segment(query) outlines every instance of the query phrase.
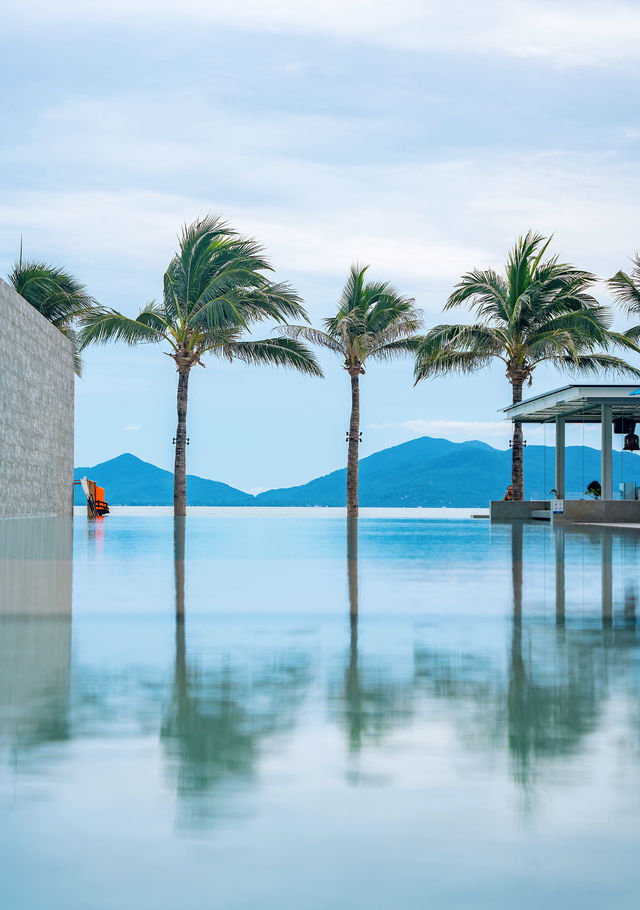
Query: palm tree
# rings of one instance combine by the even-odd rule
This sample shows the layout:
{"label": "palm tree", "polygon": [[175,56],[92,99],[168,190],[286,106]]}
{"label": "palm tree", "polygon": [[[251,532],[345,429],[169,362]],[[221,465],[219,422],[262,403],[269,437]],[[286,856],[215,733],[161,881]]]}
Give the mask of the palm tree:
{"label": "palm tree", "polygon": [[186,515],[186,425],[189,377],[192,368],[208,354],[252,364],[272,364],[290,367],[312,376],[323,376],[315,358],[305,346],[292,339],[274,338],[259,341],[246,339],[245,335],[250,325],[268,319],[282,323],[289,317],[308,318],[299,298],[288,284],[271,282],[263,273],[272,269],[254,240],[242,238],[218,217],[207,216],[182,229],[178,252],[171,261],[164,275],[163,301],[148,303],[136,318],[129,318],[114,310],[103,308],[86,315],[81,334],[82,346],[119,339],[131,345],[142,343],[166,343],[178,373],[176,446],[174,476],[174,515]]}
{"label": "palm tree", "polygon": [[65,270],[36,261],[23,261],[21,248],[19,260],[7,278],[16,291],[67,337],[71,340],[73,347],[75,372],[80,377],[82,370],[82,365],[78,335],[74,327],[76,321],[91,311],[97,306],[96,302],[86,291],[85,287],[73,276]]}
{"label": "palm tree", "polygon": [[[492,270],[475,270],[464,275],[447,301],[446,310],[466,304],[480,317],[475,324],[437,325],[423,338],[416,355],[415,381],[452,371],[471,372],[486,366],[495,358],[504,363],[507,377],[512,387],[512,404],[521,402],[524,382],[531,384],[533,371],[542,362],[549,361],[563,369],[596,374],[611,371],[640,376],[640,372],[621,359],[598,350],[615,344],[638,351],[631,338],[610,331],[611,311],[599,305],[589,290],[595,279],[594,275],[558,261],[557,256],[542,259],[551,240],[531,231],[519,239],[509,256],[504,276]],[[515,499],[523,499],[523,453],[522,424],[516,421],[513,427],[512,452],[512,485]]]}
{"label": "palm tree", "polygon": [[402,297],[388,282],[364,282],[368,266],[353,265],[341,296],[337,314],[323,320],[324,331],[305,326],[288,325],[278,329],[279,333],[295,340],[302,338],[339,354],[344,360],[344,368],[350,376],[351,388],[351,413],[348,437],[347,490],[347,515],[355,518],[358,514],[358,456],[360,433],[359,378],[365,371],[366,360],[385,360],[397,355],[415,350],[416,334],[421,325],[421,312],[413,307],[414,298]]}

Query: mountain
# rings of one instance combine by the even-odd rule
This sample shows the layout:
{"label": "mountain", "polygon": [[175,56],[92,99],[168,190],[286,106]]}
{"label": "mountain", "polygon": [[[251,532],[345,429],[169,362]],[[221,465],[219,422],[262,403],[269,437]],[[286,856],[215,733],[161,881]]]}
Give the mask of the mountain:
{"label": "mountain", "polygon": [[[478,441],[456,443],[443,439],[422,437],[376,453],[360,460],[360,505],[380,507],[463,507],[486,506],[490,499],[501,499],[510,481],[511,452],[497,449]],[[346,469],[342,469],[298,486],[267,491],[255,497],[225,484],[191,475],[187,475],[187,504],[192,505],[223,506],[345,506]],[[107,501],[113,505],[171,505],[173,501],[173,474],[125,453],[107,462],[91,467],[75,468],[76,479],[86,475],[105,488]],[[526,446],[524,455],[525,498],[547,498],[554,483],[554,448],[541,446]],[[589,481],[600,478],[600,451],[589,447],[569,446],[566,450],[566,495],[582,495]],[[613,452],[614,492],[621,480],[640,482],[640,458],[637,454]],[[75,487],[75,503],[85,504],[80,488]]]}
{"label": "mountain", "polygon": [[[173,474],[154,465],[143,461],[131,454],[127,453],[103,463],[90,467],[77,467],[74,472],[74,479],[78,480],[85,475],[104,488],[107,501],[112,505],[173,505]],[[226,484],[187,474],[187,505],[228,506],[254,505],[254,497]],[[74,491],[74,504],[79,505],[87,504],[80,486],[75,486]]]}
{"label": "mountain", "polygon": [[[502,499],[511,476],[511,450],[499,450],[479,441],[454,443],[447,440],[423,437],[376,453],[361,460],[359,468],[360,486],[359,502],[362,507],[413,507],[417,506],[446,507],[486,506],[491,499]],[[345,505],[346,468],[299,486],[264,492],[256,497],[256,505],[282,506]],[[527,446],[524,452],[525,498],[549,498],[554,482],[554,447]],[[566,494],[576,497],[583,494],[589,482],[600,477],[600,451],[589,447],[570,446],[565,449]],[[621,480],[640,482],[640,456],[613,451],[614,491]]]}

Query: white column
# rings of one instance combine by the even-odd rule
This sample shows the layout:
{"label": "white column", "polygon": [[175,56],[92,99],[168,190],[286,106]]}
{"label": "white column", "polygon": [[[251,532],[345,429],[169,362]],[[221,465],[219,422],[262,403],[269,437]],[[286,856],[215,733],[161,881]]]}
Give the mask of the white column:
{"label": "white column", "polygon": [[556,417],[555,456],[555,487],[558,499],[564,499],[565,493],[565,422],[564,418]]}
{"label": "white column", "polygon": [[602,404],[601,407],[601,486],[602,490],[601,497],[604,500],[612,500],[612,405]]}

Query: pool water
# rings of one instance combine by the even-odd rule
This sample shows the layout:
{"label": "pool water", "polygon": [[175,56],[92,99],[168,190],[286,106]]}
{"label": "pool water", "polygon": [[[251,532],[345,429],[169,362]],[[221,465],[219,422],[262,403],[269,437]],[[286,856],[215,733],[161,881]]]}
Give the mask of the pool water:
{"label": "pool water", "polygon": [[640,884],[640,641],[636,612],[640,579],[640,535],[627,529],[552,529],[545,523],[491,525],[484,520],[364,516],[356,529],[336,514],[281,512],[195,514],[175,523],[169,515],[140,511],[96,521],[47,519],[0,521],[0,907],[15,910],[153,910],[205,907],[235,910],[349,908],[636,908]]}

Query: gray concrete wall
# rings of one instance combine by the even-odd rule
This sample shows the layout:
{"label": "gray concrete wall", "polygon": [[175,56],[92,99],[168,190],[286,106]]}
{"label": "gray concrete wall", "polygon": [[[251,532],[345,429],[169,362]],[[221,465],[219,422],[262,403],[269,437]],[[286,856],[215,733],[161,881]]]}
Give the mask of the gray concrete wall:
{"label": "gray concrete wall", "polygon": [[[553,525],[580,523],[631,523],[640,524],[640,501],[622,500],[563,500],[564,513],[551,513]],[[490,517],[492,521],[529,520],[533,511],[550,509],[550,501],[491,501],[490,506]]]}
{"label": "gray concrete wall", "polygon": [[72,343],[7,284],[0,279],[0,517],[72,514],[74,385]]}
{"label": "gray concrete wall", "polygon": [[564,512],[560,514],[553,514],[552,519],[554,524],[577,523],[640,523],[640,501],[622,500],[564,500]]}
{"label": "gray concrete wall", "polygon": [[531,518],[532,511],[547,509],[549,508],[549,501],[545,500],[524,500],[520,501],[490,501],[490,520],[496,521],[527,520]]}

